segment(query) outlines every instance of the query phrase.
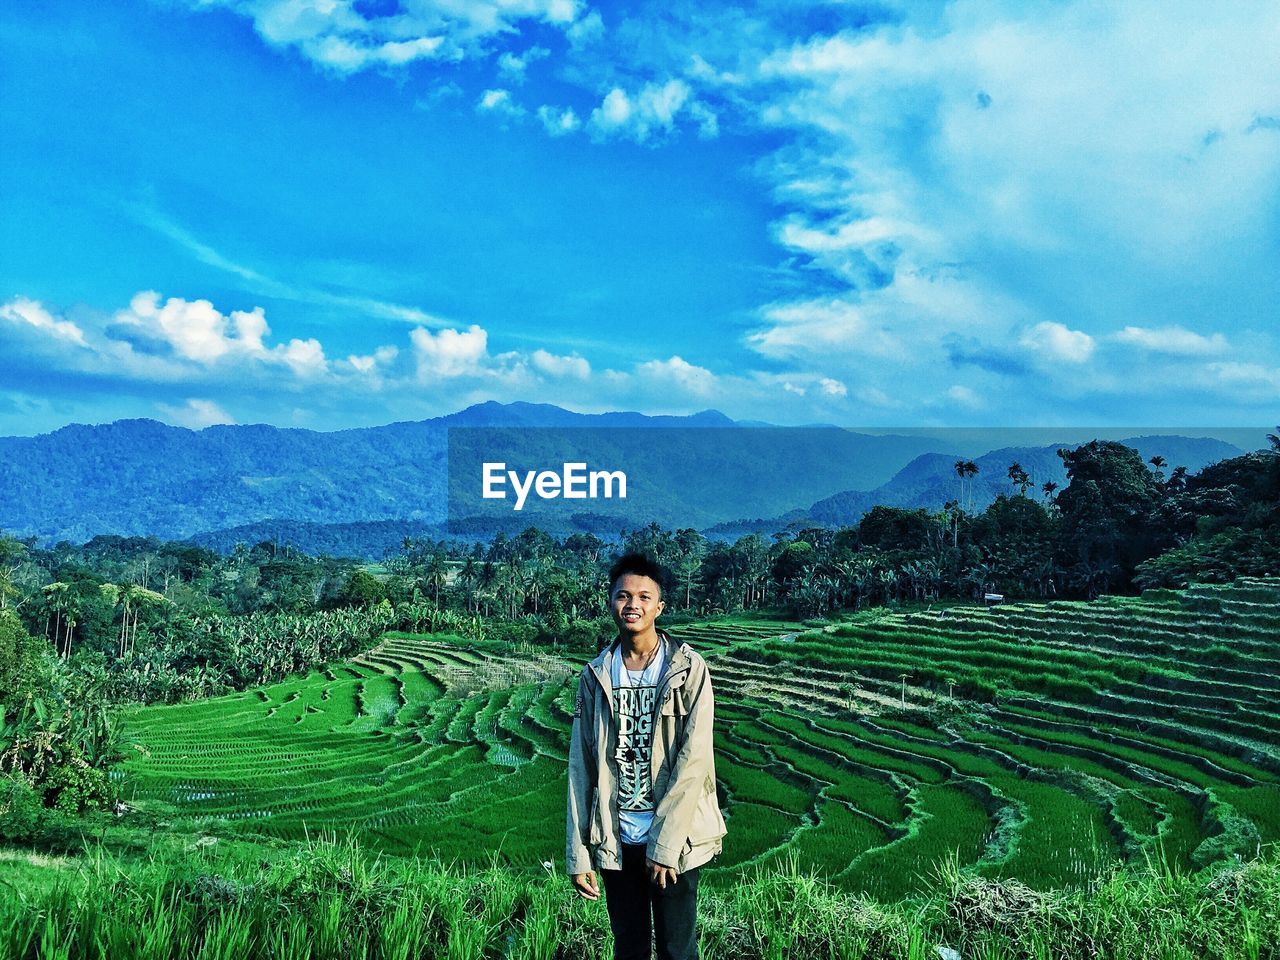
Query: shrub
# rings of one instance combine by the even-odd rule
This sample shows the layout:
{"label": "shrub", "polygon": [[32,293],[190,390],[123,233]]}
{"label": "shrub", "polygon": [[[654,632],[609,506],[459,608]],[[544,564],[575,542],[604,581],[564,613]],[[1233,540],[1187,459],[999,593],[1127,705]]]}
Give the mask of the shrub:
{"label": "shrub", "polygon": [[44,805],[43,798],[37,787],[21,774],[6,774],[0,777],[0,840],[10,843],[26,845],[59,851],[78,850],[81,835],[79,820],[62,809],[50,809]]}

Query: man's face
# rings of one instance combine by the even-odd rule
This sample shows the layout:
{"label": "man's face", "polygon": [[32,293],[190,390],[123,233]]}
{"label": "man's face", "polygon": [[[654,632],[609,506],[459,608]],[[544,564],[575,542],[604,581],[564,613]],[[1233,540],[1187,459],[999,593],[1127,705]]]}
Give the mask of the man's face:
{"label": "man's face", "polygon": [[627,573],[618,578],[613,587],[611,606],[614,619],[619,629],[628,634],[641,634],[650,629],[665,604],[660,598],[660,587],[652,578],[634,573]]}

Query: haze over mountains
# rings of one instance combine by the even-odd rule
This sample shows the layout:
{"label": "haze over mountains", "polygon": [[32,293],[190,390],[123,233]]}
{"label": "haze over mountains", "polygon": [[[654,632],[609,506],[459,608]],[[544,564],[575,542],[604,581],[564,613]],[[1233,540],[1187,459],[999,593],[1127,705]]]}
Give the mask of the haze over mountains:
{"label": "haze over mountains", "polygon": [[[586,459],[599,454],[603,437],[622,462],[589,464],[591,468],[627,468],[636,493],[630,502],[555,500],[526,511],[491,514],[458,528],[486,537],[499,528],[514,533],[533,523],[558,535],[586,529],[605,537],[652,520],[669,527],[694,526],[711,535],[732,536],[750,528],[771,532],[791,524],[849,524],[877,503],[935,508],[960,494],[955,459],[972,458],[980,468],[965,496],[979,510],[1001,492],[1012,492],[1007,466],[1017,460],[1037,484],[1066,481],[1055,449],[1078,441],[1005,446],[1010,432],[991,430],[988,436],[942,430],[867,434],[825,425],[791,429],[733,420],[712,409],[688,416],[650,416],[633,412],[579,414],[548,404],[486,402],[436,419],[326,432],[257,424],[212,426],[196,431],[145,418],[98,425],[73,424],[35,437],[0,437],[0,528],[13,535],[82,542],[98,534],[192,539],[218,549],[272,538],[310,551],[381,557],[408,536],[444,536],[449,509],[448,444],[450,427],[500,427],[502,458],[524,469],[560,468],[559,455],[572,448]],[[1191,471],[1244,450],[1220,437],[1134,436],[1127,444]],[[479,502],[455,497],[453,520],[465,519]]]}

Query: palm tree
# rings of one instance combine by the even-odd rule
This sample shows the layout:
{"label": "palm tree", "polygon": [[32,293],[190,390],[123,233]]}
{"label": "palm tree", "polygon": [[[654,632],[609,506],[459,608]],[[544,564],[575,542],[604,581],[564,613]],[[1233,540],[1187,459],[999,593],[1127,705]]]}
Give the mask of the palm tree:
{"label": "palm tree", "polygon": [[[45,618],[45,636],[54,642],[55,652],[60,651],[60,641],[62,630],[63,617],[67,607],[67,596],[70,589],[70,584],[60,581],[56,581],[41,588],[44,596]],[[48,619],[51,614],[54,619],[52,638],[50,632]]]}
{"label": "palm tree", "polygon": [[526,581],[522,562],[513,555],[502,564],[497,576],[495,586],[499,596],[505,602],[508,618],[514,619],[522,606],[525,597]]}
{"label": "palm tree", "polygon": [[143,608],[169,602],[166,597],[161,594],[136,584],[128,584],[118,590],[123,610],[120,639],[120,656],[124,657],[134,650],[140,613]]}
{"label": "palm tree", "polygon": [[476,586],[479,579],[479,565],[473,555],[468,555],[460,571],[458,579],[462,588],[465,605],[468,612],[472,612],[474,603],[476,599]]}
{"label": "palm tree", "polygon": [[69,591],[65,597],[65,605],[64,609],[65,617],[65,631],[62,656],[65,660],[70,655],[74,630],[81,614],[80,597],[75,593]]}
{"label": "palm tree", "polygon": [[[111,606],[113,620],[115,610],[120,604],[122,592],[120,587],[116,584],[111,582],[105,582],[99,585],[99,592],[103,599],[107,601]],[[123,632],[120,641],[119,655],[123,657]]]}
{"label": "palm tree", "polygon": [[1021,467],[1020,463],[1015,461],[1008,469],[1008,477],[1011,483],[1019,487],[1019,495],[1025,496],[1027,489],[1034,484],[1027,471]]}
{"label": "palm tree", "polygon": [[1164,479],[1162,469],[1167,465],[1167,461],[1162,456],[1156,455],[1149,458],[1149,462],[1156,472],[1156,477],[1157,481],[1163,482]]}
{"label": "palm tree", "polygon": [[535,615],[539,613],[541,597],[547,580],[554,571],[554,564],[553,559],[549,554],[539,553],[530,561],[524,565],[524,579],[526,592],[533,599],[533,611]]}
{"label": "palm tree", "polygon": [[693,531],[694,536],[685,538],[685,547],[681,552],[675,564],[675,573],[684,583],[686,590],[685,609],[689,609],[691,605],[691,598],[692,586],[698,577],[706,551],[706,547],[700,536]]}
{"label": "palm tree", "polygon": [[943,506],[943,518],[950,528],[953,536],[953,548],[958,548],[958,530],[962,511],[958,500],[947,500]]}
{"label": "palm tree", "polygon": [[905,673],[900,674],[900,679],[902,683],[901,694],[901,702],[903,707],[905,707],[905,698],[906,680],[909,674],[904,672]]}
{"label": "palm tree", "polygon": [[768,546],[759,534],[752,533],[745,536],[735,544],[735,549],[739,551],[748,587],[745,607],[763,602],[767,580],[769,556]]}
{"label": "palm tree", "polygon": [[425,579],[433,590],[435,603],[439,606],[440,600],[440,591],[447,579],[448,568],[444,555],[437,551],[433,551],[425,562]]}
{"label": "palm tree", "polygon": [[969,496],[967,502],[966,510],[972,513],[972,478],[978,474],[980,468],[973,460],[957,460],[954,465],[955,470],[960,479],[960,485],[961,499],[964,499],[966,486],[965,481],[969,479],[968,490]]}

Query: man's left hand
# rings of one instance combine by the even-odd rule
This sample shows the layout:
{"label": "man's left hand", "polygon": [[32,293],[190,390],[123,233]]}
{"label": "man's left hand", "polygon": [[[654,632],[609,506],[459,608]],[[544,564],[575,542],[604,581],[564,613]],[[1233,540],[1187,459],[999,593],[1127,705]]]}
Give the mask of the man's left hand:
{"label": "man's left hand", "polygon": [[647,858],[647,863],[649,870],[651,882],[657,884],[661,889],[665,889],[668,882],[674,885],[677,881],[677,870],[673,867],[666,866]]}

